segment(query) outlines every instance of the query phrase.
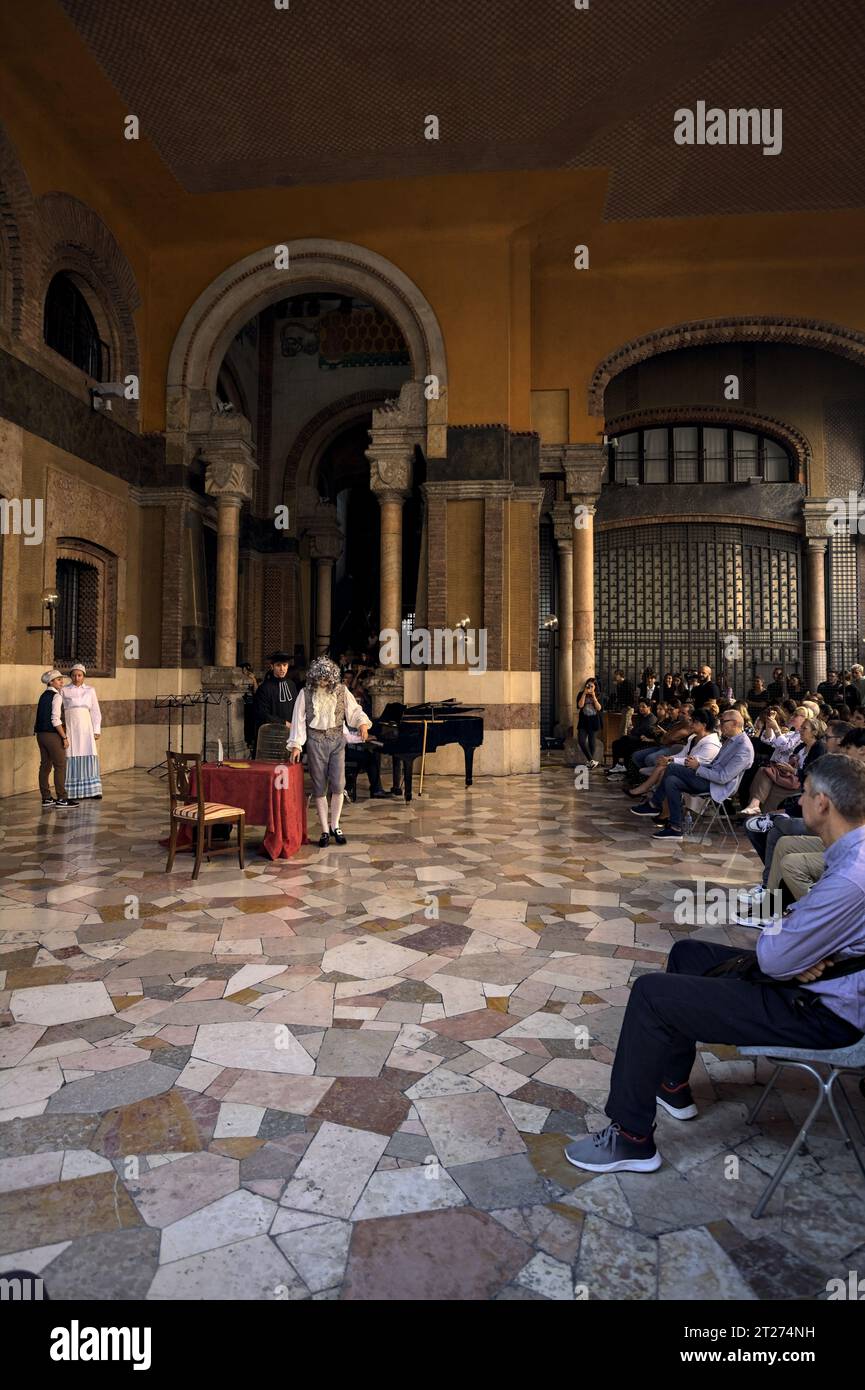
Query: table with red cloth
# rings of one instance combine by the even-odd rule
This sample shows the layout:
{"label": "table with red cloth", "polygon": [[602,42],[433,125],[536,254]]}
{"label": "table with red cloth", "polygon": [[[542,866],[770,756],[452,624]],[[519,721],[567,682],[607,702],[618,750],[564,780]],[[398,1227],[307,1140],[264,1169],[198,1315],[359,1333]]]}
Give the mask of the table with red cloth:
{"label": "table with red cloth", "polygon": [[[205,802],[217,802],[245,810],[247,825],[263,825],[267,828],[261,851],[271,859],[291,858],[306,841],[306,799],[304,793],[302,765],[257,761],[235,766],[227,764],[202,763],[201,770]],[[192,841],[191,827],[182,826],[177,847]],[[194,769],[190,779],[192,795],[198,794]]]}

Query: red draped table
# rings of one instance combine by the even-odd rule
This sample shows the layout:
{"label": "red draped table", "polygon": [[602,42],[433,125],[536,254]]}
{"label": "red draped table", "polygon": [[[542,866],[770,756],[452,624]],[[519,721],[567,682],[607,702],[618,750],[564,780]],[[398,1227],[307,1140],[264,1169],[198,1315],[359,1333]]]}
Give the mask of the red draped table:
{"label": "red draped table", "polygon": [[[306,840],[306,804],[302,764],[282,764],[257,761],[238,765],[203,763],[201,769],[205,801],[234,806],[245,811],[247,825],[263,825],[267,828],[261,851],[271,859],[291,858]],[[178,845],[191,842],[191,829],[182,826]],[[194,771],[191,780],[191,790],[197,793]]]}

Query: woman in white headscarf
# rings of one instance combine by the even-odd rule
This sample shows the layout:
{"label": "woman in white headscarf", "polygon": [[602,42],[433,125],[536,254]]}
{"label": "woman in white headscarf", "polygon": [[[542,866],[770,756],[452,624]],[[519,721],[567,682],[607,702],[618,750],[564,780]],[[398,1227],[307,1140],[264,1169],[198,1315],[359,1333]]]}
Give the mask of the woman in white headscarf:
{"label": "woman in white headscarf", "polygon": [[64,718],[69,744],[67,752],[66,775],[67,796],[79,799],[101,799],[102,791],[97,744],[101,734],[101,713],[95,689],[85,682],[86,669],[82,663],[75,663],[70,670],[71,684],[62,689]]}

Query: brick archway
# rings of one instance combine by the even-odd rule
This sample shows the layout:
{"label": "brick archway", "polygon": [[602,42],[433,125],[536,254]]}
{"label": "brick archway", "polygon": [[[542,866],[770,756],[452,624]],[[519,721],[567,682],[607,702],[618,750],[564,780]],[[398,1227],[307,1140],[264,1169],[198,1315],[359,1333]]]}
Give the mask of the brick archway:
{"label": "brick archway", "polygon": [[865,368],[865,334],[843,326],[817,320],[764,316],[697,320],[661,328],[631,341],[607,356],[596,367],[591,379],[588,392],[589,413],[598,417],[604,414],[604,394],[611,381],[628,368],[659,354],[691,347],[731,342],[751,342],[820,349],[844,357]]}
{"label": "brick archway", "polygon": [[685,405],[672,407],[647,408],[605,419],[605,434],[613,436],[644,428],[688,423],[718,426],[724,428],[740,428],[769,436],[786,448],[795,461],[799,481],[808,487],[812,455],[811,443],[800,430],[777,418],[731,406],[725,407],[710,405]]}

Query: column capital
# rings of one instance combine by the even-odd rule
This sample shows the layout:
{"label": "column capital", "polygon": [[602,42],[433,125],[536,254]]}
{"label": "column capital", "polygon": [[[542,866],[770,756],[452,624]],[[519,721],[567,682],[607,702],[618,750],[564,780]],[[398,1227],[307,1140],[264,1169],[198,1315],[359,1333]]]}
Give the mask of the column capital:
{"label": "column capital", "polygon": [[561,465],[565,475],[566,491],[572,502],[584,505],[595,502],[600,495],[602,479],[607,463],[606,448],[601,444],[571,444],[561,446]]}
{"label": "column capital", "polygon": [[808,497],[803,500],[803,513],[805,533],[809,543],[822,538],[824,542],[834,531],[834,521],[837,513],[834,507],[830,513],[830,499],[818,497]]}
{"label": "column capital", "polygon": [[825,554],[828,548],[828,538],[824,536],[806,536],[807,546],[806,553],[814,553]]}
{"label": "column capital", "polygon": [[316,561],[336,561],[342,552],[344,537],[338,522],[336,506],[332,503],[319,499],[314,510],[301,518],[301,527],[305,551],[308,557]]}
{"label": "column capital", "polygon": [[404,502],[412,493],[414,446],[407,447],[404,443],[386,443],[376,442],[365,452],[370,464],[370,488],[377,495],[379,502],[394,501]]}
{"label": "column capital", "polygon": [[206,464],[205,490],[208,495],[240,504],[252,498],[254,474],[257,470],[249,424],[244,417],[215,417],[213,428],[201,440],[199,452]]}
{"label": "column capital", "polygon": [[573,518],[573,507],[571,503],[563,500],[555,502],[551,509],[553,520],[553,526],[554,538],[560,548],[572,548],[574,527]]}

